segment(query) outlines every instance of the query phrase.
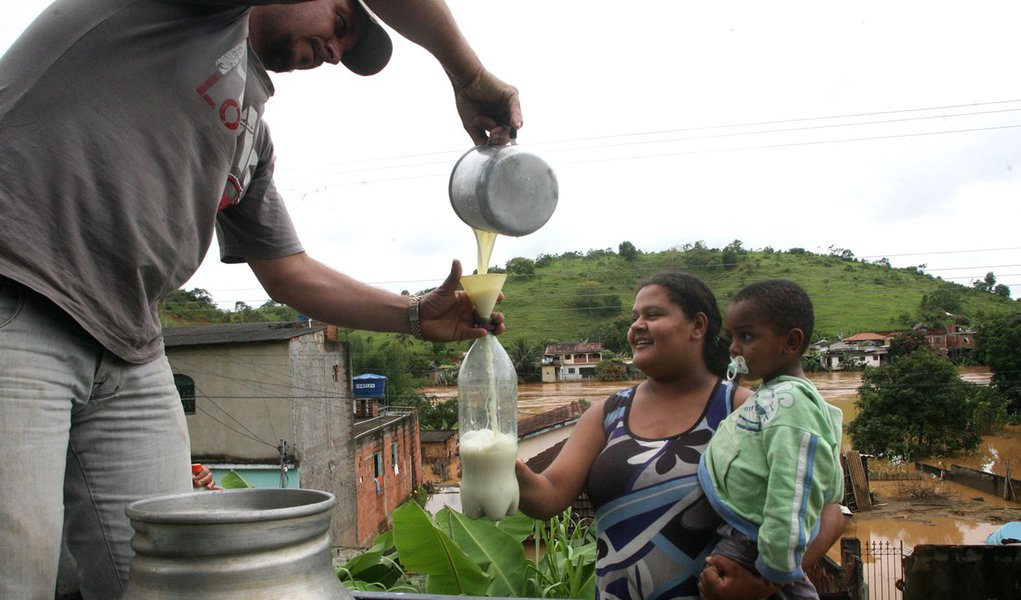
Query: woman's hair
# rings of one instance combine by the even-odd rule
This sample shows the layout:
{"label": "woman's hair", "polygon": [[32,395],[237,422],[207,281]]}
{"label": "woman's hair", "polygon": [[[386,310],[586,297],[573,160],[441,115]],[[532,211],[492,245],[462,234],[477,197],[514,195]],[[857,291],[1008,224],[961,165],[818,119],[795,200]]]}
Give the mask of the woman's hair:
{"label": "woman's hair", "polygon": [[636,285],[635,293],[649,285],[659,285],[665,289],[671,302],[680,307],[687,318],[692,319],[699,313],[705,314],[708,324],[703,346],[703,358],[706,365],[711,372],[720,377],[725,376],[729,360],[729,344],[719,338],[722,325],[722,316],[716,299],[712,292],[702,279],[694,274],[679,270],[666,270],[642,280]]}

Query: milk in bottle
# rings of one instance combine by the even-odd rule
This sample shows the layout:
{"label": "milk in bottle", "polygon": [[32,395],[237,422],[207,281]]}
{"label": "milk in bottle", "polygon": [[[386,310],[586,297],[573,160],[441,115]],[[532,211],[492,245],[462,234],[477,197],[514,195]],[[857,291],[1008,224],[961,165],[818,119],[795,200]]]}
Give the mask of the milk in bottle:
{"label": "milk in bottle", "polygon": [[495,335],[488,335],[475,341],[461,365],[458,377],[460,446],[459,450],[462,469],[460,496],[463,514],[471,518],[486,517],[494,521],[517,512],[519,493],[515,471],[517,444],[516,418],[517,410],[517,376],[509,357]]}

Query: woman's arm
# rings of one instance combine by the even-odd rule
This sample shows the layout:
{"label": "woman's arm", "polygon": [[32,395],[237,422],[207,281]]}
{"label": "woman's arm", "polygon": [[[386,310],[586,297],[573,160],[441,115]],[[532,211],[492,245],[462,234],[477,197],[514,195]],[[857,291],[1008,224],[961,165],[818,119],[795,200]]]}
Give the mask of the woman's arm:
{"label": "woman's arm", "polygon": [[826,553],[840,538],[845,528],[846,522],[839,504],[826,504],[821,511],[817,535],[809,544],[803,556],[803,565],[806,569],[820,560]]}
{"label": "woman's arm", "polygon": [[[770,585],[756,573],[745,568],[726,556],[714,555],[707,558],[707,565],[700,575],[699,582],[699,590],[705,600],[756,600],[772,593],[776,588]],[[838,504],[826,504],[822,510],[818,534],[809,544],[803,556],[803,566],[806,570],[822,558],[833,544],[839,539],[845,528],[845,520]]]}
{"label": "woman's arm", "polygon": [[606,442],[602,424],[603,402],[593,404],[584,412],[562,449],[549,467],[540,473],[535,473],[519,458],[517,462],[516,469],[520,492],[519,509],[528,516],[538,519],[547,519],[561,513],[581,494],[591,467]]}

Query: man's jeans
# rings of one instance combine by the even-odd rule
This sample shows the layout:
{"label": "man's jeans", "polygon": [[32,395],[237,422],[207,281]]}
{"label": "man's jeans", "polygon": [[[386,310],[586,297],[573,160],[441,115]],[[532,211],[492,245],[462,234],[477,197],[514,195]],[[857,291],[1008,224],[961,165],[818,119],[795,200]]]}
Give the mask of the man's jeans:
{"label": "man's jeans", "polygon": [[0,598],[53,600],[65,518],[68,546],[77,563],[81,592],[85,598],[117,599],[122,594],[130,570],[132,530],[124,508],[135,500],[158,495],[191,491],[189,441],[185,419],[166,356],[145,365],[128,364],[107,352],[55,304],[18,283],[0,276],[0,544],[3,548],[0,564]]}

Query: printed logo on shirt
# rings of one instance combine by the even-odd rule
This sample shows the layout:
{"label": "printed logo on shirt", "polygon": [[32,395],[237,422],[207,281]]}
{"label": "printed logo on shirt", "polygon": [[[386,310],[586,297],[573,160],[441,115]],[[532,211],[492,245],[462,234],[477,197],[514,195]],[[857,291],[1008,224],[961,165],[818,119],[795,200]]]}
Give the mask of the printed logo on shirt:
{"label": "printed logo on shirt", "polygon": [[791,382],[783,382],[775,385],[763,387],[739,409],[739,414],[736,420],[736,428],[751,432],[760,432],[777,414],[781,408],[789,408],[794,405],[796,399],[793,392],[794,386]]}
{"label": "printed logo on shirt", "polygon": [[258,111],[245,103],[248,80],[248,50],[247,41],[241,41],[216,60],[214,72],[195,90],[216,114],[222,126],[237,136],[234,158],[216,211],[222,211],[239,203],[251,180],[258,162],[258,154],[255,150],[255,141],[260,119]]}
{"label": "printed logo on shirt", "polygon": [[251,180],[258,165],[259,156],[255,148],[255,142],[259,119],[258,111],[252,107],[246,107],[242,120],[231,172],[228,176],[223,195],[218,206],[218,212],[237,205],[241,200]]}
{"label": "printed logo on shirt", "polygon": [[[212,109],[217,110],[221,122],[228,130],[235,130],[239,127],[241,120],[241,107],[244,101],[244,92],[247,75],[247,41],[242,41],[218,58],[215,64],[215,70],[196,90]],[[217,98],[217,93],[227,89],[237,89],[239,97],[230,96],[229,90],[226,98]],[[240,85],[219,85],[229,78],[236,78],[240,81]]]}

